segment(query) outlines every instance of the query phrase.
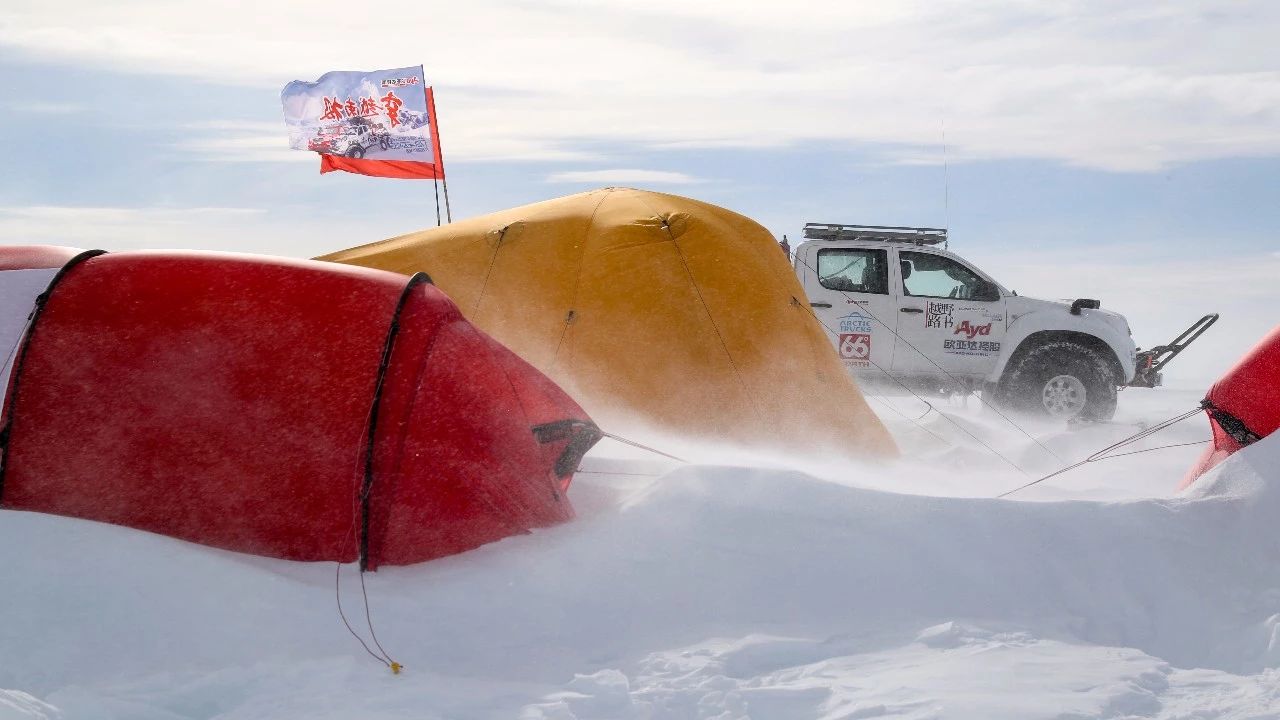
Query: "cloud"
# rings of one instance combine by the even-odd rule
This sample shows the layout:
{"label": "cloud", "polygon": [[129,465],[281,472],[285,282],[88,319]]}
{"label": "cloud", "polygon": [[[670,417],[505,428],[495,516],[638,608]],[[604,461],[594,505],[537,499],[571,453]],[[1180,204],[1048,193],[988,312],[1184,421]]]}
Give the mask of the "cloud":
{"label": "cloud", "polygon": [[149,248],[181,248],[238,249],[228,245],[245,226],[261,223],[266,211],[256,209],[211,207],[157,208],[57,206],[25,206],[21,207],[0,207],[0,235],[7,244],[50,244],[114,250]]}
{"label": "cloud", "polygon": [[[188,137],[173,144],[173,149],[202,161],[215,162],[296,162],[317,163],[315,154],[289,149],[287,130],[282,123],[221,120],[187,124]],[[535,140],[517,137],[491,138],[476,130],[474,125],[464,124],[457,132],[447,138],[448,162],[543,161],[571,162],[576,161],[599,161],[601,155],[561,147],[559,141],[549,138]]]}
{"label": "cloud", "polygon": [[645,184],[649,183],[664,184],[694,184],[704,182],[700,179],[683,173],[677,172],[637,169],[606,169],[608,170],[570,171],[553,173],[546,178],[546,182],[558,183],[619,184]]}
{"label": "cloud", "polygon": [[0,244],[47,244],[118,251],[146,249],[180,249],[255,253],[305,258],[401,234],[408,230],[401,219],[344,212],[340,208],[331,213],[302,206],[280,206],[267,210],[255,208],[203,206],[177,207],[0,206]]}
{"label": "cloud", "polygon": [[41,223],[56,222],[71,222],[113,225],[125,222],[135,222],[141,219],[166,224],[206,221],[210,218],[254,216],[264,214],[264,210],[253,208],[203,207],[165,208],[99,207],[67,206],[19,206],[15,207],[0,207],[0,218],[7,222],[21,220]]}
{"label": "cloud", "polygon": [[63,103],[32,101],[26,102],[11,103],[3,106],[7,109],[18,112],[35,114],[54,115],[64,115],[77,113],[83,111],[83,106],[71,103]]}
{"label": "cloud", "polygon": [[351,14],[349,3],[320,0],[301,6],[212,0],[198,8],[162,0],[71,1],[61,4],[13,3],[0,10],[0,46],[30,59],[88,64],[131,73],[177,75],[225,84],[277,88],[295,77],[314,78],[326,70],[395,67],[421,59],[435,85],[445,148],[459,160],[571,158],[577,143],[627,143],[658,148],[782,145],[810,141],[868,143],[889,147],[889,162],[921,162],[920,148],[940,145],[943,122],[953,160],[1035,158],[1115,171],[1150,171],[1199,159],[1280,155],[1280,75],[1274,62],[1274,36],[1280,29],[1280,5],[1262,0],[1237,2],[1213,12],[1154,0],[1035,3],[976,0],[871,4],[795,0],[785,4],[663,0],[643,3],[547,0],[499,4],[387,2],[374,11]]}
{"label": "cloud", "polygon": [[212,162],[302,162],[316,164],[317,160],[314,153],[296,151],[289,148],[286,131],[282,123],[227,121],[209,121],[187,125],[188,137],[174,144],[173,148],[198,160]]}

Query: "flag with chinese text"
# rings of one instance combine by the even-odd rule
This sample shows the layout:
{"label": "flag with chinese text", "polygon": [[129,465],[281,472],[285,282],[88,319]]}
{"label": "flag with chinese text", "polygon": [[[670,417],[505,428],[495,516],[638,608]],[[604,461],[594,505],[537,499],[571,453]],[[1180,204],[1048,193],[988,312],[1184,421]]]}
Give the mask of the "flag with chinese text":
{"label": "flag with chinese text", "polygon": [[321,158],[321,173],[339,170],[373,176],[415,179],[438,179],[444,176],[431,88],[426,85],[422,66],[367,72],[336,71],[327,73],[314,82],[294,81],[284,87],[281,97],[292,149],[318,152]]}

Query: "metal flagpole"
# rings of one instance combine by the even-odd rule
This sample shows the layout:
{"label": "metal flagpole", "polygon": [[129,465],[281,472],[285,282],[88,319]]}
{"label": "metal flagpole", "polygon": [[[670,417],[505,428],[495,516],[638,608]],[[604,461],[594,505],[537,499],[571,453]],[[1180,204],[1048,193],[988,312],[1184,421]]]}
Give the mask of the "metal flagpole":
{"label": "metal flagpole", "polygon": [[441,226],[440,204],[439,187],[438,179],[433,178],[433,186],[435,190],[435,203],[437,219],[437,227]]}
{"label": "metal flagpole", "polygon": [[442,183],[444,188],[444,192],[446,207],[446,213],[447,221],[451,224],[451,212],[449,206],[449,198],[447,184],[447,179],[442,179]]}
{"label": "metal flagpole", "polygon": [[437,174],[444,188],[446,220],[451,223],[451,212],[447,181],[447,177],[444,170],[442,147],[440,143],[440,136],[437,116],[434,103],[433,89],[429,85],[426,89],[426,95],[433,138]]}
{"label": "metal flagpole", "polygon": [[444,190],[446,213],[447,222],[452,223],[449,203],[449,199],[447,183],[447,178],[442,176],[441,180]]}
{"label": "metal flagpole", "polygon": [[[443,173],[442,155],[438,145],[438,135],[432,89],[425,81],[425,68],[420,65],[419,71],[423,81],[424,98],[428,117],[429,131],[433,147],[435,175],[432,179],[434,188],[437,223],[437,227],[441,227],[439,180]],[[446,207],[447,205],[447,186],[446,188]]]}

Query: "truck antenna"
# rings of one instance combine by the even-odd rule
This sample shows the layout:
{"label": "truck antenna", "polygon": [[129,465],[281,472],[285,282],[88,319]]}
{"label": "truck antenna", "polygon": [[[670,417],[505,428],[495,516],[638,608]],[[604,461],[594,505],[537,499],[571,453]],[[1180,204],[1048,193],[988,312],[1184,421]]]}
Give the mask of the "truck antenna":
{"label": "truck antenna", "polygon": [[[950,224],[949,223],[949,171],[947,155],[947,148],[945,130],[945,117],[941,122],[942,155],[944,170],[944,222],[943,227],[948,231],[947,236],[949,237]],[[948,241],[944,241],[944,250],[948,248]]]}

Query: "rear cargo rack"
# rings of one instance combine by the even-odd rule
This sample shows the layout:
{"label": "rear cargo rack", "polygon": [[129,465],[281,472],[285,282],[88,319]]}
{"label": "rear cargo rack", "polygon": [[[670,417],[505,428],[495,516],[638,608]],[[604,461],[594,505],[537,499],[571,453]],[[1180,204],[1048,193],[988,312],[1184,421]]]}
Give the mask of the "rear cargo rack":
{"label": "rear cargo rack", "polygon": [[804,234],[805,239],[824,240],[869,240],[889,242],[906,242],[924,245],[935,245],[947,242],[947,230],[940,228],[906,227],[902,226],[876,226],[824,223],[805,223]]}

